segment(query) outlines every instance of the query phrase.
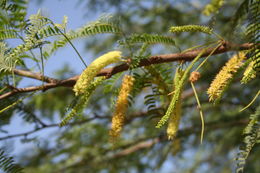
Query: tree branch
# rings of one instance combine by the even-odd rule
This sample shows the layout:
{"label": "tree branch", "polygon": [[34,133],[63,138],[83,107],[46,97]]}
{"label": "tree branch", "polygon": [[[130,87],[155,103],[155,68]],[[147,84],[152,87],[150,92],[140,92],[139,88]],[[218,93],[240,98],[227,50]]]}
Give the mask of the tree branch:
{"label": "tree branch", "polygon": [[[27,136],[42,130],[45,129],[49,128],[58,127],[63,128],[59,126],[61,124],[57,123],[55,123],[53,124],[45,125],[45,123],[42,127],[38,128],[35,129],[27,132],[15,134],[14,135],[10,135],[2,137],[0,137],[0,141],[3,140],[19,137],[23,136]],[[107,119],[111,117],[109,116],[94,116],[94,117],[86,119],[81,121],[69,123],[67,124],[70,126],[78,125],[83,124],[87,122],[94,121],[92,120],[99,119]]]}
{"label": "tree branch", "polygon": [[59,81],[60,80],[56,79],[46,76],[44,76],[40,73],[37,73],[29,71],[17,69],[13,69],[14,74],[21,76],[27,77],[30,78],[35,79],[49,83],[58,83]]}
{"label": "tree branch", "polygon": [[[79,75],[63,80],[57,80],[52,78],[46,77],[44,77],[45,80],[50,82],[50,83],[43,85],[24,88],[17,88],[9,92],[0,95],[0,100],[14,95],[18,93],[30,92],[39,90],[43,90],[44,91],[52,88],[61,87],[73,87],[79,77]],[[162,63],[178,61],[190,61],[194,59],[203,49],[197,49],[199,50],[194,50],[183,53],[166,54],[160,55],[151,56],[150,58],[144,59],[139,63],[138,67],[147,66],[154,64],[158,64]],[[251,43],[245,43],[240,45],[236,45],[228,42],[223,41],[221,46],[220,46],[214,51],[212,55],[220,54],[223,53],[236,50],[246,50],[250,49],[255,45]],[[107,68],[100,71],[97,75],[98,76],[105,76],[108,78],[117,73],[125,71],[129,69],[129,65],[126,63],[110,68]],[[39,74],[29,73],[25,74],[25,71],[21,72],[17,72],[18,76],[20,73],[20,75],[30,77],[36,79],[42,79],[42,76],[39,76]],[[202,55],[201,57],[205,57],[209,55],[215,48],[208,48]]]}
{"label": "tree branch", "polygon": [[[112,152],[114,153],[113,154],[109,153],[113,149],[108,149],[103,153],[101,154],[103,155],[101,160],[97,160],[93,159],[91,163],[98,164],[106,162],[110,162],[113,159],[115,159],[123,157],[139,151],[144,149],[148,149],[152,147],[156,144],[160,142],[163,142],[172,141],[167,139],[167,134],[162,134],[164,135],[158,136],[148,137],[143,139],[139,139],[129,145],[130,144],[126,144],[119,146],[117,150]],[[206,133],[210,132],[210,131],[222,128],[228,128],[242,125],[246,125],[248,122],[248,120],[238,119],[233,119],[233,121],[214,121],[207,123],[206,124],[207,129]],[[192,134],[200,133],[200,126],[196,125],[195,126],[189,127],[179,130],[177,135],[176,138],[182,138]],[[88,159],[82,159],[82,160],[78,162],[68,166],[62,169],[63,170],[83,166],[90,164]]]}
{"label": "tree branch", "polygon": [[[139,150],[149,148],[153,146],[154,144],[165,141],[168,141],[166,135],[163,135],[165,136],[157,137],[143,141],[140,142],[134,145],[120,151],[114,154],[111,158],[115,158],[122,157],[129,154],[133,153]],[[215,129],[232,127],[242,125],[246,125],[248,122],[248,120],[243,120],[239,119],[241,120],[236,120],[229,122],[225,122],[217,123],[215,120],[214,122],[206,123],[207,129],[206,133],[207,132],[211,130],[215,130]],[[194,133],[199,133],[200,131],[200,129],[196,127],[190,127],[186,128],[181,130],[180,129],[176,138],[187,136]]]}
{"label": "tree branch", "polygon": [[[200,52],[205,49],[197,49],[199,50],[194,50],[183,53],[180,53],[168,54],[151,56],[150,58],[144,59],[139,63],[138,67],[144,66],[148,66],[153,64],[157,64],[169,62],[180,61],[192,61]],[[212,53],[212,52],[214,53],[211,55],[215,55],[223,53],[230,51],[239,50],[246,50],[251,49],[254,45],[255,44],[248,43],[237,45],[227,42],[222,42],[222,45],[220,46],[214,51],[215,48],[209,48],[202,54],[201,58],[206,57]],[[129,69],[129,65],[125,64],[124,64],[110,68],[104,69],[99,72],[97,76],[105,76],[110,77],[115,74]]]}

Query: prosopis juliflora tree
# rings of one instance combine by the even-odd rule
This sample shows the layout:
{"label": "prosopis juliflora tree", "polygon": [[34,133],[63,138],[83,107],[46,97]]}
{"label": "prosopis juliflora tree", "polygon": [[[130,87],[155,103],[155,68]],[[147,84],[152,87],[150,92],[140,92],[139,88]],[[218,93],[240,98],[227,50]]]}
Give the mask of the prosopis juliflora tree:
{"label": "prosopis juliflora tree", "polygon": [[[26,122],[35,126],[35,130],[0,137],[1,140],[24,136],[23,141],[41,141],[41,139],[29,139],[33,133],[58,126],[55,147],[43,147],[30,155],[26,155],[28,162],[21,160],[21,166],[14,164],[14,160],[2,149],[0,155],[0,168],[7,172],[20,172],[24,166],[24,172],[100,172],[105,170],[110,172],[159,170],[173,155],[177,158],[183,156],[184,150],[192,153],[195,146],[201,148],[195,155],[191,164],[186,169],[180,166],[179,172],[201,170],[198,163],[208,163],[210,171],[219,172],[235,168],[236,172],[243,172],[245,167],[250,172],[259,170],[257,163],[258,146],[260,133],[259,126],[260,110],[258,97],[260,93],[259,86],[260,61],[259,46],[259,0],[230,1],[213,0],[193,13],[196,17],[201,13],[204,22],[189,15],[187,10],[181,11],[169,2],[159,5],[152,1],[146,7],[133,1],[137,8],[129,9],[129,14],[142,16],[146,15],[149,26],[145,23],[145,17],[131,23],[135,18],[119,10],[113,15],[104,15],[94,21],[72,31],[67,26],[70,17],[65,16],[60,23],[53,22],[51,17],[46,17],[41,11],[26,18],[27,0],[1,1],[0,56],[1,87],[0,94],[0,110],[1,126],[8,125],[12,117],[22,114]],[[70,46],[84,67],[81,74],[64,78],[46,76],[44,64],[65,46]],[[94,51],[93,61],[87,65],[85,55],[77,49],[73,42],[79,38],[91,39],[87,47]],[[21,88],[19,84],[23,78],[30,78],[42,82],[38,85]],[[228,24],[221,14],[230,8],[234,9],[234,14],[227,13],[229,18]],[[52,115],[59,113],[60,122],[53,122]],[[36,66],[30,69],[27,64],[29,58]],[[113,6],[114,1],[107,1],[108,6]],[[124,8],[119,5],[130,2],[118,2],[118,8]],[[15,39],[19,44],[14,46],[11,41]],[[61,71],[62,75],[69,70],[65,68]],[[229,158],[234,149],[237,154]],[[225,162],[236,158],[234,163]],[[210,20],[205,24],[205,16]],[[98,37],[105,34],[111,37]],[[141,8],[147,8],[146,10],[137,11]],[[199,155],[207,150],[206,154]]]}

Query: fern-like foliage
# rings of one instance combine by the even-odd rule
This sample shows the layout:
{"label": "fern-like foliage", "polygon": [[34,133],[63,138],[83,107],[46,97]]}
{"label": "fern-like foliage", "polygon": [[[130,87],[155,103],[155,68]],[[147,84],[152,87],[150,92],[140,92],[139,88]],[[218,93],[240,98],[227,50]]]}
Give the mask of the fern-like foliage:
{"label": "fern-like foliage", "polygon": [[1,11],[4,13],[1,13],[0,24],[0,26],[6,25],[10,25],[12,28],[21,29],[26,25],[25,19],[27,12],[26,13],[28,2],[28,0],[2,0],[0,5]]}
{"label": "fern-like foliage", "polygon": [[251,40],[249,41],[255,44],[255,45],[253,49],[251,50],[249,54],[251,59],[253,59],[253,69],[258,73],[260,73],[260,51],[259,47],[260,41],[260,22],[259,24],[260,18],[260,0],[251,0],[250,4],[249,5],[248,20],[249,22],[246,29],[246,36]]}
{"label": "fern-like foliage", "polygon": [[245,35],[249,41],[249,42],[254,43],[254,44],[253,48],[249,51],[248,50],[247,56],[249,60],[252,63],[248,63],[248,65],[245,72],[244,71],[244,76],[241,82],[243,83],[247,83],[248,82],[252,79],[259,75],[260,67],[260,52],[259,47],[260,41],[259,36],[260,38],[260,23],[259,25],[260,17],[260,1],[258,0],[244,0],[239,7],[236,12],[233,18],[232,23],[232,29],[239,25],[240,21],[244,20],[247,15],[246,26]]}
{"label": "fern-like foliage", "polygon": [[133,100],[136,95],[140,93],[140,90],[144,89],[148,92],[143,96],[142,96],[144,100],[144,106],[147,112],[147,115],[152,116],[158,116],[164,113],[164,108],[159,106],[161,103],[160,102],[163,96],[161,92],[160,94],[160,87],[156,84],[154,83],[153,78],[149,73],[145,73],[144,76],[140,74],[136,73],[132,74],[135,76],[135,84],[133,87],[133,91],[131,96],[132,100],[130,101],[134,102],[134,100]]}
{"label": "fern-like foliage", "polygon": [[17,7],[17,5],[15,4],[7,4],[7,1],[6,0],[2,0],[1,4],[0,5],[1,8],[6,11],[16,11]]}
{"label": "fern-like foliage", "polygon": [[[90,23],[82,27],[75,30],[76,31],[73,30],[66,33],[65,34],[67,38],[62,37],[59,39],[53,42],[53,44],[47,49],[49,49],[48,53],[46,50],[45,56],[48,56],[57,50],[58,48],[63,47],[70,41],[67,40],[72,40],[77,38],[81,38],[95,35],[100,34],[108,33],[115,34],[122,34],[122,31],[119,25],[113,20],[106,16],[104,17],[102,17],[96,21]],[[51,29],[47,31],[48,32],[53,33],[54,36],[55,34],[55,29],[52,31]],[[41,31],[44,33],[46,32],[46,31]]]}
{"label": "fern-like foliage", "polygon": [[4,42],[0,42],[0,72],[4,72],[11,71],[12,68],[14,63],[11,59],[6,59],[7,47],[5,43]]}
{"label": "fern-like foliage", "polygon": [[242,20],[243,17],[247,14],[249,10],[249,6],[250,0],[244,0],[240,5],[232,19],[232,29],[236,27],[238,24],[240,20]]}
{"label": "fern-like foliage", "polygon": [[152,77],[152,82],[158,86],[158,92],[159,92],[166,95],[171,92],[169,85],[168,85],[170,80],[169,79],[170,75],[169,72],[170,72],[168,68],[167,70],[167,67],[162,68],[160,65],[152,65],[147,67],[146,68],[146,69],[150,74]]}
{"label": "fern-like foliage", "polygon": [[9,68],[14,68],[17,63],[22,60],[21,57],[24,54],[28,51],[37,47],[43,44],[43,40],[39,39],[37,35],[39,30],[46,25],[50,23],[50,21],[48,20],[39,13],[35,15],[31,15],[29,21],[28,26],[26,30],[26,35],[24,39],[22,40],[25,42],[12,49],[5,55],[4,60],[5,61],[10,64],[11,64],[11,67]]}
{"label": "fern-like foliage", "polygon": [[[1,13],[0,14],[0,40],[3,40],[13,38],[17,38],[17,31],[19,31],[23,29],[26,24],[25,20],[27,5],[28,1],[26,0],[18,0],[20,1],[14,0],[8,0],[10,1],[3,0],[0,4]],[[0,48],[1,46],[0,65],[0,72],[6,71],[10,71],[13,68],[14,64],[18,62],[20,60],[15,60],[11,58],[7,58],[9,53],[13,51],[11,50],[7,50],[6,45],[3,44],[5,43],[1,43]]]}
{"label": "fern-like foliage", "polygon": [[22,57],[24,57],[27,53],[29,51],[36,48],[40,47],[49,42],[44,40],[46,38],[55,35],[61,35],[57,26],[54,26],[53,22],[47,18],[41,15],[40,10],[37,14],[33,15],[30,16],[28,22],[27,20],[26,28],[22,31],[26,34],[24,38],[21,38],[23,37],[17,35],[18,30],[16,29],[10,29],[11,27],[10,25],[6,27],[2,26],[0,29],[0,39],[4,40],[10,38],[18,38],[22,39],[23,43],[13,48],[7,50],[6,46],[2,43],[1,44],[0,71],[4,71],[11,72],[12,68],[13,68],[18,64],[22,64]]}
{"label": "fern-like foliage", "polygon": [[121,34],[121,30],[118,24],[111,21],[104,17],[98,20],[78,29],[79,30],[71,31],[66,33],[66,29],[67,17],[65,16],[63,20],[62,24],[56,24],[49,19],[43,16],[40,11],[35,15],[31,15],[27,21],[25,30],[23,32],[25,33],[25,37],[17,36],[18,30],[14,29],[8,25],[8,27],[0,27],[0,39],[4,40],[10,38],[21,38],[23,42],[19,45],[5,52],[4,56],[1,59],[0,71],[6,71],[10,72],[17,64],[22,64],[22,57],[26,54],[33,49],[43,47],[44,43],[45,44],[50,42],[45,39],[52,36],[61,36],[57,40],[52,43],[48,48],[44,47],[43,55],[46,59],[48,57],[59,48],[64,46],[68,43],[73,44],[69,41],[77,38],[84,37],[97,34],[104,33],[108,33]]}
{"label": "fern-like foliage", "polygon": [[245,164],[246,164],[246,160],[248,157],[250,153],[250,152],[256,143],[259,142],[260,138],[260,106],[258,106],[256,111],[254,114],[250,115],[250,121],[244,130],[243,134],[245,135],[244,139],[243,144],[240,148],[240,150],[237,157],[237,165],[236,172],[239,173],[243,173]]}
{"label": "fern-like foliage", "polygon": [[0,28],[0,40],[3,40],[13,38],[17,38],[16,31],[12,29],[4,29]]}
{"label": "fern-like foliage", "polygon": [[171,81],[169,80],[172,72],[172,68],[170,65],[167,69],[167,65],[163,67],[159,65],[151,65],[153,66],[146,67],[147,72],[144,76],[148,76],[148,80],[145,86],[150,88],[151,89],[151,93],[147,94],[144,98],[145,99],[144,104],[146,105],[148,112],[148,114],[153,115],[161,115],[163,109],[164,112],[164,108],[160,108],[160,109],[157,107],[162,107],[160,104],[166,101],[167,102],[169,98],[168,96],[167,98],[168,93],[170,93],[170,85]]}
{"label": "fern-like foliage", "polygon": [[23,169],[18,165],[14,163],[14,161],[12,157],[7,156],[3,150],[1,148],[0,150],[0,170],[1,168],[4,172],[9,173],[21,173]]}
{"label": "fern-like foliage", "polygon": [[59,28],[54,26],[54,27],[49,25],[45,27],[40,29],[38,32],[38,36],[41,38],[45,38],[53,36],[61,35]]}
{"label": "fern-like foliage", "polygon": [[151,84],[150,83],[150,87],[152,91],[152,93],[148,94],[144,97],[144,101],[145,99],[144,103],[147,107],[148,112],[150,112],[154,110],[154,108],[155,110],[157,106],[156,105],[158,98],[158,97],[160,94],[157,87]]}

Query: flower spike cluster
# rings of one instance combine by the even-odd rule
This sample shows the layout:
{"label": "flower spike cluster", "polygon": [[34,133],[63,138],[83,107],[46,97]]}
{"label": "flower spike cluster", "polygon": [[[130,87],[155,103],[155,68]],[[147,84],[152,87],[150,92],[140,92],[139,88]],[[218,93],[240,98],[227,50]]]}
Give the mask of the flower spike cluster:
{"label": "flower spike cluster", "polygon": [[79,101],[72,109],[69,114],[67,114],[60,124],[60,126],[63,126],[67,124],[71,119],[77,115],[78,115],[83,112],[84,107],[86,107],[89,101],[91,95],[94,91],[105,79],[105,77],[104,76],[94,79],[96,80],[92,82],[86,90],[84,94],[82,95],[80,95]]}
{"label": "flower spike cluster", "polygon": [[243,64],[243,60],[247,59],[244,52],[240,52],[236,54],[225,64],[212,82],[207,92],[209,96],[209,100],[211,101],[215,101],[221,97],[224,91],[232,79],[234,75]]}
{"label": "flower spike cluster", "polygon": [[174,32],[178,33],[183,32],[202,32],[208,34],[212,34],[212,29],[206,26],[196,25],[185,25],[183,26],[174,26],[170,28],[170,32]]}
{"label": "flower spike cluster", "polygon": [[224,2],[224,0],[211,0],[211,2],[205,6],[205,7],[202,13],[207,16],[211,15],[212,14],[217,13],[222,6],[223,6]]}
{"label": "flower spike cluster", "polygon": [[254,64],[254,61],[252,61],[252,63],[251,61],[244,72],[243,77],[241,81],[242,84],[248,83],[248,82],[256,77],[256,72],[253,68]]}
{"label": "flower spike cluster", "polygon": [[122,84],[118,97],[116,104],[115,111],[112,118],[112,124],[110,132],[110,136],[113,138],[116,138],[120,136],[120,133],[122,129],[125,118],[125,114],[128,106],[128,97],[130,92],[131,92],[133,85],[134,79],[132,76],[126,75],[125,75],[123,79]]}
{"label": "flower spike cluster", "polygon": [[105,54],[101,56],[92,62],[82,73],[74,86],[73,90],[74,90],[76,96],[77,96],[84,93],[90,85],[97,73],[106,66],[110,64],[119,62],[120,61],[121,53],[120,51],[112,51],[110,52]]}
{"label": "flower spike cluster", "polygon": [[[175,107],[172,108],[173,110],[168,122],[167,133],[168,138],[169,140],[173,139],[176,135],[179,128],[179,124],[181,117],[181,95],[179,95],[179,97]],[[174,76],[174,81],[175,89],[178,84],[180,80],[183,75],[184,71],[182,69],[178,68],[176,71],[175,78]]]}
{"label": "flower spike cluster", "polygon": [[74,90],[76,96],[79,96],[79,103],[73,107],[73,108],[68,115],[64,118],[60,124],[60,126],[63,126],[67,124],[73,117],[82,112],[84,108],[87,104],[89,100],[90,96],[97,86],[101,84],[105,78],[106,77],[98,77],[95,81],[94,79],[96,75],[101,69],[110,64],[115,63],[120,61],[121,53],[120,51],[112,51],[101,56],[92,62],[82,73],[74,86],[73,90]]}

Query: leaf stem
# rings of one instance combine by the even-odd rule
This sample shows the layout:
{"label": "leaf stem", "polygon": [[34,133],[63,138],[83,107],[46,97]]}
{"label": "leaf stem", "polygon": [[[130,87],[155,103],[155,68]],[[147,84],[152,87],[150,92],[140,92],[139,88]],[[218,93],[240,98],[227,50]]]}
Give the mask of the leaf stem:
{"label": "leaf stem", "polygon": [[63,37],[64,35],[64,37],[69,43],[75,51],[80,59],[86,68],[87,66],[87,65],[82,57],[76,48],[70,40],[59,28],[55,26],[53,22],[52,21],[52,25],[60,32]]}
{"label": "leaf stem", "polygon": [[200,111],[201,125],[202,123],[201,128],[201,136],[200,140],[201,144],[202,144],[204,133],[204,129],[205,125],[204,120],[203,112],[201,108],[201,106],[197,93],[194,85],[192,81],[191,84],[196,100],[198,105],[199,113]]}
{"label": "leaf stem", "polygon": [[260,89],[253,99],[249,104],[239,111],[240,112],[244,111],[246,109],[251,106],[260,94]]}

